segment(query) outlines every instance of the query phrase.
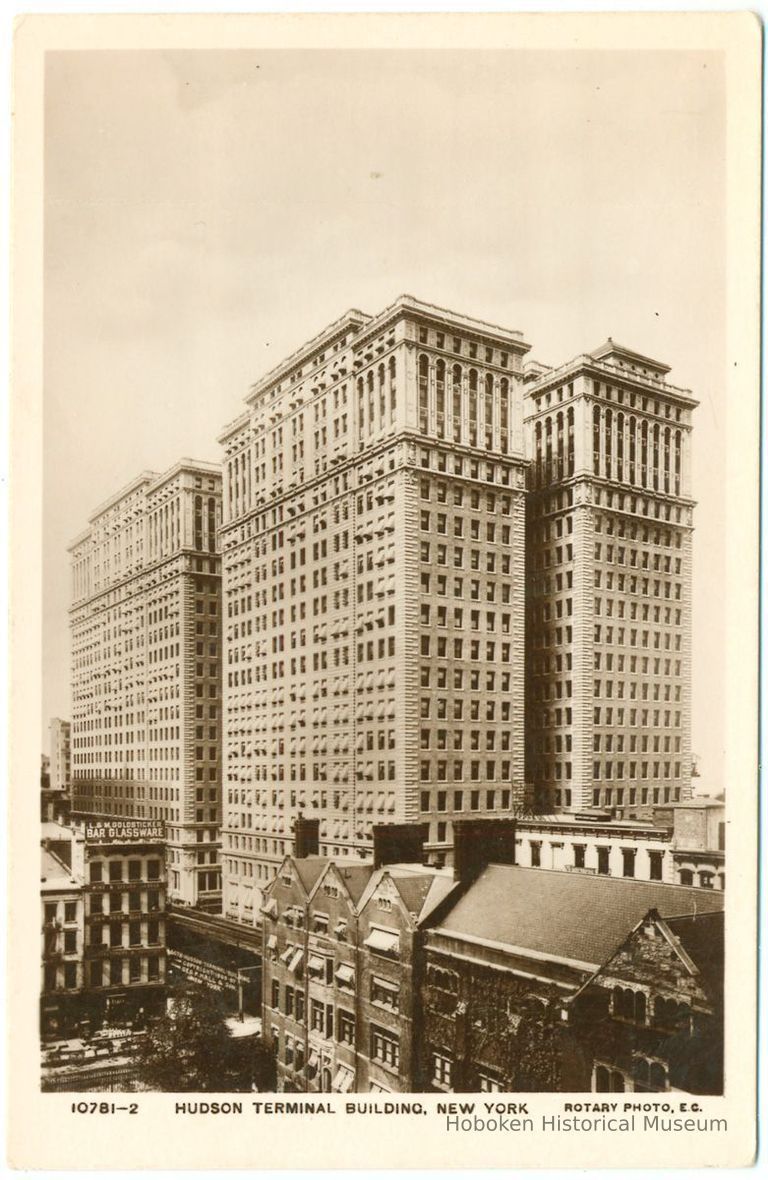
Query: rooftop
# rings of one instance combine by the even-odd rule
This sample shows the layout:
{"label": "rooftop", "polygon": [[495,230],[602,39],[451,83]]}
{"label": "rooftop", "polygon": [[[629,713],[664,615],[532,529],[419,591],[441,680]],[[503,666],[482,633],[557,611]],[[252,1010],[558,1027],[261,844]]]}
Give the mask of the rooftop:
{"label": "rooftop", "polygon": [[527,950],[536,957],[563,960],[594,970],[604,963],[631,929],[653,908],[663,919],[723,910],[724,898],[718,891],[627,879],[500,865],[489,865],[442,919],[438,929],[449,936]]}
{"label": "rooftop", "polygon": [[70,885],[74,886],[78,884],[69,867],[54,853],[44,847],[41,851],[41,884],[45,886],[62,888]]}
{"label": "rooftop", "polygon": [[723,911],[669,919],[666,923],[669,930],[679,941],[680,945],[695,965],[711,998],[718,1002],[722,1000],[724,980],[723,972],[724,954],[724,915]]}
{"label": "rooftop", "polygon": [[654,370],[659,373],[666,373],[670,372],[670,366],[639,353],[616,342],[609,336],[605,343],[600,346],[589,354],[596,360],[604,359],[614,355],[620,356],[632,363],[641,365]]}

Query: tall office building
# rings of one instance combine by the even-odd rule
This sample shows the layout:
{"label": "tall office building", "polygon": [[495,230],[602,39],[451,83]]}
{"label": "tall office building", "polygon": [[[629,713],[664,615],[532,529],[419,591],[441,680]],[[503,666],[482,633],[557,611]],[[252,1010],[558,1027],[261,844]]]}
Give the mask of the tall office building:
{"label": "tall office building", "polygon": [[68,791],[70,786],[71,766],[70,733],[70,722],[57,718],[52,718],[49,725],[50,743],[50,790]]}
{"label": "tall office building", "polygon": [[221,538],[224,585],[224,763],[223,884],[225,916],[258,923],[261,891],[291,847],[293,821],[299,812],[319,819],[321,854],[369,856],[372,823],[426,820],[433,857],[450,845],[453,817],[508,814],[523,790],[525,485],[521,361],[529,347],[518,333],[403,297],[374,317],[351,310],[252,387],[245,412],[224,430],[224,505]]}
{"label": "tall office building", "polygon": [[531,365],[526,375],[525,408],[526,450],[530,459],[527,542],[528,585],[527,626],[526,775],[543,806],[555,810],[606,809],[626,819],[649,807],[690,797],[691,565],[690,431],[694,398],[667,382],[669,367],[608,340],[602,347],[554,370]]}
{"label": "tall office building", "polygon": [[182,460],[160,476],[146,471],[95,511],[87,529],[72,544],[73,605],[70,612],[72,647],[72,769],[74,813],[164,820],[166,824],[168,883],[171,900],[216,909],[220,902],[220,856],[221,789],[220,746],[221,707],[220,562],[216,540],[221,511],[221,475],[218,466]]}

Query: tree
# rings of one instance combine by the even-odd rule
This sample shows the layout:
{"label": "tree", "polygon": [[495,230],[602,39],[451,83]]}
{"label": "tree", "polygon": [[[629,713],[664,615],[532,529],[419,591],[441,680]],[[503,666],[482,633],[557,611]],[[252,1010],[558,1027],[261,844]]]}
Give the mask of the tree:
{"label": "tree", "polygon": [[188,985],[177,990],[170,1001],[168,1012],[150,1025],[139,1053],[138,1063],[141,1080],[151,1090],[178,1092],[231,1092],[250,1091],[254,1083],[265,1090],[274,1074],[272,1056],[259,1040],[252,1038],[232,1038],[226,1024],[223,1003],[218,994],[204,987]]}

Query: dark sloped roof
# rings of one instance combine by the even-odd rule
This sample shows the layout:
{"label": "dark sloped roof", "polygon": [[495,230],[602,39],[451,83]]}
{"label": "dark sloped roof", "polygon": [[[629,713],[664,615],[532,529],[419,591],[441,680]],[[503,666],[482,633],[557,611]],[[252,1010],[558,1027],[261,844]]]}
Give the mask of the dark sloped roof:
{"label": "dark sloped roof", "polygon": [[683,949],[698,969],[703,983],[712,1000],[719,1004],[722,1000],[724,981],[724,912],[717,912],[670,918],[665,923],[670,932],[678,939]]}
{"label": "dark sloped roof", "polygon": [[576,961],[596,968],[604,963],[652,907],[664,918],[724,909],[722,892],[618,878],[491,864],[440,921],[439,927],[454,936],[464,935],[529,950],[541,956]]}
{"label": "dark sloped roof", "polygon": [[425,900],[433,884],[434,874],[430,873],[425,875],[392,876],[395,884],[409,913],[419,916]]}
{"label": "dark sloped roof", "polygon": [[323,856],[311,856],[303,858],[292,857],[293,864],[307,893],[311,890],[321,873],[328,863],[327,858]]}
{"label": "dark sloped roof", "polygon": [[357,903],[375,870],[373,864],[363,864],[345,865],[335,862],[337,870],[343,881],[354,903]]}

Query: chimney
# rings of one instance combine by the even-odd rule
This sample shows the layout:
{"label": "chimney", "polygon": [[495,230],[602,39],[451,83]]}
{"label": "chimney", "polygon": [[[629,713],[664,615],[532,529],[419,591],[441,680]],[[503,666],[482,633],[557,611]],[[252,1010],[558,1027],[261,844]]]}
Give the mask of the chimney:
{"label": "chimney", "polygon": [[466,883],[477,877],[489,863],[514,865],[516,853],[515,846],[516,822],[514,818],[494,819],[490,817],[454,821],[453,830],[454,849],[453,854],[454,881]]}
{"label": "chimney", "polygon": [[374,850],[374,868],[379,868],[386,864],[401,863],[423,863],[423,847],[428,838],[429,827],[428,823],[400,823],[398,824],[376,824],[372,826]]}
{"label": "chimney", "polygon": [[293,827],[294,833],[294,855],[299,859],[319,854],[319,818],[306,818],[300,811],[294,821]]}

